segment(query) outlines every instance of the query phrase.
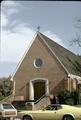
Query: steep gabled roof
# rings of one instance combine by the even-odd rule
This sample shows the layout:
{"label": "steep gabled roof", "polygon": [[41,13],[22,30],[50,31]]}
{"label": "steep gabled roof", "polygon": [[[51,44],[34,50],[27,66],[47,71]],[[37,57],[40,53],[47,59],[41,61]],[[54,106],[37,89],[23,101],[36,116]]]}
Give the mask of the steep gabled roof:
{"label": "steep gabled roof", "polygon": [[58,58],[69,72],[69,73],[74,75],[81,76],[81,60],[79,56],[77,55],[76,55],[62,46],[58,44],[49,38],[44,35],[40,33],[39,33],[49,46],[54,53],[55,53]]}

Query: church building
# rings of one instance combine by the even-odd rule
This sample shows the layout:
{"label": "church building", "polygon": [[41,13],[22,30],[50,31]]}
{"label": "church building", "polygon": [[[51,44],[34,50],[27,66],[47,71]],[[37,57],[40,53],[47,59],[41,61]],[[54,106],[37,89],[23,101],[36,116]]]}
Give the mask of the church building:
{"label": "church building", "polygon": [[14,83],[13,88],[14,101],[26,101],[31,100],[31,101],[35,100],[36,101],[40,99],[40,98],[44,96],[45,97],[51,95],[56,95],[61,91],[66,89],[70,91],[77,90],[79,85],[81,84],[81,58],[77,55],[76,55],[62,46],[58,44],[43,34],[39,32],[37,32],[33,39],[31,44],[30,46],[26,51],[24,55],[20,61],[16,69],[13,74],[11,79],[13,82]]}

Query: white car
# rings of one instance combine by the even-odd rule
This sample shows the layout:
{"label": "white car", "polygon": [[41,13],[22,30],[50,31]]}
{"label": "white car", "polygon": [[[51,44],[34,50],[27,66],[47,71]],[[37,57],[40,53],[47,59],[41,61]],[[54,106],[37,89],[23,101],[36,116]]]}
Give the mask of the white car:
{"label": "white car", "polygon": [[4,119],[10,118],[8,119],[13,118],[17,116],[17,111],[13,105],[8,103],[0,103],[0,119],[6,118]]}

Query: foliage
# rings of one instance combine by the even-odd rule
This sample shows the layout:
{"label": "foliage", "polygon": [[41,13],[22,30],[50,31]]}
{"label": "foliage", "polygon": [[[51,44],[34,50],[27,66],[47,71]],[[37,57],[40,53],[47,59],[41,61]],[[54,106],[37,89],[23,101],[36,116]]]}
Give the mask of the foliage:
{"label": "foliage", "polygon": [[73,91],[71,92],[67,90],[64,90],[58,93],[59,104],[60,102],[60,104],[64,104],[77,105],[79,102],[79,93],[77,91]]}
{"label": "foliage", "polygon": [[4,96],[0,96],[0,100],[3,100],[5,97]]}
{"label": "foliage", "polygon": [[9,79],[11,79],[10,75],[8,78],[4,79],[3,80],[2,84],[0,86],[0,100],[1,100],[6,97],[10,95],[12,90],[12,81]]}
{"label": "foliage", "polygon": [[59,104],[60,103],[61,104],[65,104],[67,99],[69,99],[71,96],[70,91],[66,90],[64,90],[58,93]]}
{"label": "foliage", "polygon": [[75,27],[77,30],[76,37],[72,40],[70,41],[71,45],[78,45],[78,47],[81,47],[81,18],[77,18],[75,21]]}
{"label": "foliage", "polygon": [[79,95],[78,91],[74,91],[70,93],[72,94],[71,95],[73,99],[74,105],[77,105],[79,101]]}
{"label": "foliage", "polygon": [[0,92],[0,96],[2,96],[2,92]]}

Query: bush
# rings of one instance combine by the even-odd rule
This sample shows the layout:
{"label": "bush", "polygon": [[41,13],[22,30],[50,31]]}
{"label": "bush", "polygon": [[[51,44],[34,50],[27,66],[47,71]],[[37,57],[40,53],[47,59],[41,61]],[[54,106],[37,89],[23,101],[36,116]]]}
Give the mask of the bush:
{"label": "bush", "polygon": [[3,81],[1,85],[0,86],[0,100],[1,100],[10,95],[12,92],[13,87],[12,86],[13,84],[11,80],[10,79],[11,77],[10,76],[7,78],[3,78]]}
{"label": "bush", "polygon": [[66,104],[67,102],[67,98],[68,100],[71,96],[70,91],[66,90],[64,90],[58,93],[58,95],[59,103],[62,104]]}
{"label": "bush", "polygon": [[5,97],[4,96],[0,96],[0,100],[3,100]]}
{"label": "bush", "polygon": [[64,90],[58,93],[58,95],[59,103],[62,104],[66,104],[75,105],[79,104],[79,95],[78,91],[73,91],[71,92],[67,90]]}
{"label": "bush", "polygon": [[71,96],[73,99],[74,106],[75,104],[76,106],[79,102],[79,93],[77,91],[73,91],[72,93],[71,91]]}
{"label": "bush", "polygon": [[0,90],[0,98],[2,96],[2,92]]}

